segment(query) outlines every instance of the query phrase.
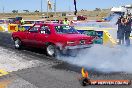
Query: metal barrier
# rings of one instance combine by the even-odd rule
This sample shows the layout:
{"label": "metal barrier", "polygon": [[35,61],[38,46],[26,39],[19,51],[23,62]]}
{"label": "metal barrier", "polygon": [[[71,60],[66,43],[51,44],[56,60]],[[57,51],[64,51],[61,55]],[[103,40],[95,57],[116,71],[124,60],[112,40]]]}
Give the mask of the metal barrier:
{"label": "metal barrier", "polygon": [[85,34],[90,36],[94,36],[98,38],[94,40],[96,41],[93,43],[97,44],[101,44],[113,47],[113,46],[117,44],[116,38],[115,40],[113,37],[113,35],[110,35],[109,30],[117,31],[113,29],[115,28],[100,28],[102,29],[97,28],[93,27],[95,28],[87,27],[75,27],[80,33]]}
{"label": "metal barrier", "polygon": [[0,31],[4,31],[4,29],[1,25],[0,27]]}
{"label": "metal barrier", "polygon": [[0,24],[0,31],[8,31],[7,25],[8,26],[7,24],[6,24]]}

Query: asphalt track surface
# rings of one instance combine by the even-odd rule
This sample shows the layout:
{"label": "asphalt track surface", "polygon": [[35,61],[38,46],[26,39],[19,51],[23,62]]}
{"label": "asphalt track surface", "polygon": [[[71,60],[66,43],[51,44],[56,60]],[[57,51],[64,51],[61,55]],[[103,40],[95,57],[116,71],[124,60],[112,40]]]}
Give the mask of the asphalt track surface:
{"label": "asphalt track surface", "polygon": [[[5,50],[12,52],[14,52],[18,57],[22,58],[21,63],[24,59],[24,61],[36,61],[37,59],[37,65],[26,68],[18,69],[14,71],[10,71],[8,75],[2,76],[0,78],[0,88],[83,88],[80,84],[78,80],[80,78],[81,74],[80,73],[81,69],[82,68],[75,65],[69,64],[63,61],[52,58],[45,55],[44,50],[39,49],[25,48],[23,50],[19,51],[14,48],[14,45],[12,40],[11,39],[11,34],[9,33],[0,32],[0,47],[1,47]],[[124,73],[103,73],[93,70],[89,70],[89,75],[91,79],[127,79],[132,80],[132,74]],[[132,88],[132,85],[88,85],[90,86],[86,86],[85,88]],[[11,53],[10,57],[11,57],[15,56]],[[19,65],[16,66],[19,68]],[[14,59],[18,59],[20,58],[16,58]],[[6,87],[3,86],[6,85]],[[8,52],[7,55],[9,54]],[[27,65],[26,63],[25,66]],[[0,62],[1,64],[1,60]],[[5,62],[4,64],[6,64]]]}

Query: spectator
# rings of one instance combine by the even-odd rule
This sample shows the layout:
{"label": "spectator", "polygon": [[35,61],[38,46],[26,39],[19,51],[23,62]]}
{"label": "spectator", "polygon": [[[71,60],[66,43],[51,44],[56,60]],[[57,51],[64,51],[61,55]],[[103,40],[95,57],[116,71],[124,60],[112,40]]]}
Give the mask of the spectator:
{"label": "spectator", "polygon": [[65,18],[64,22],[63,20],[63,24],[68,25],[70,25],[70,21],[69,23],[68,18]]}
{"label": "spectator", "polygon": [[117,35],[117,39],[119,39],[119,40],[118,44],[121,45],[119,44],[124,44],[124,35],[123,37],[124,32],[123,23],[122,25],[121,20],[123,20],[123,16],[120,16],[117,22],[116,21],[116,25],[118,25]]}
{"label": "spectator", "polygon": [[129,46],[130,46],[130,37],[129,39],[131,31],[131,27],[132,21],[131,14],[128,14],[126,20],[127,20],[126,24],[125,33],[125,37],[126,45]]}
{"label": "spectator", "polygon": [[20,21],[22,26],[23,24],[24,26],[25,22],[22,18]]}

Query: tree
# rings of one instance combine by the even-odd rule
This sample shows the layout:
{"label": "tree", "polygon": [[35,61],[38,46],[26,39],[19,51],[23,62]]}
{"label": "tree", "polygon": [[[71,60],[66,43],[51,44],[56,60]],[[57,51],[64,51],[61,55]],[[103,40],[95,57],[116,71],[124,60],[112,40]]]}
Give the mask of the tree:
{"label": "tree", "polygon": [[40,11],[36,10],[33,12],[37,12],[36,13]]}
{"label": "tree", "polygon": [[12,13],[18,13],[18,10],[12,10]]}
{"label": "tree", "polygon": [[101,11],[101,9],[99,8],[95,8],[94,12],[95,11]]}
{"label": "tree", "polygon": [[28,10],[22,10],[27,13],[30,11]]}

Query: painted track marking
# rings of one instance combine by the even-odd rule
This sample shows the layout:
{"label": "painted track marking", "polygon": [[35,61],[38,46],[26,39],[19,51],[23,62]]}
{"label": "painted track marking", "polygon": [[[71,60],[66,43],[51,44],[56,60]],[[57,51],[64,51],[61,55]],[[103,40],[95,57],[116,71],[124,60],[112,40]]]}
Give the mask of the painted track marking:
{"label": "painted track marking", "polygon": [[9,73],[1,69],[0,70],[0,77],[5,75],[9,74]]}

